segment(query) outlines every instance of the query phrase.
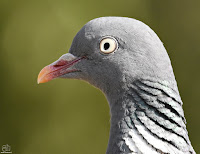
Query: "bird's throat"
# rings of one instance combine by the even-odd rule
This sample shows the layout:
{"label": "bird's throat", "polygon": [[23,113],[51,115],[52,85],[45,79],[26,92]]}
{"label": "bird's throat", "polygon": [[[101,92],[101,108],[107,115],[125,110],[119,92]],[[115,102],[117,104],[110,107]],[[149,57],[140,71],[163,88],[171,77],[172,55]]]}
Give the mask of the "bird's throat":
{"label": "bird's throat", "polygon": [[109,102],[110,106],[111,118],[111,124],[109,141],[107,150],[107,154],[113,154],[120,153],[124,153],[124,154],[133,152],[129,147],[127,142],[126,139],[129,135],[129,132],[134,129],[133,122],[129,119],[132,119],[130,117],[134,118],[134,112],[135,108],[134,103],[131,99],[130,101],[125,95],[123,97],[118,99],[113,102]]}

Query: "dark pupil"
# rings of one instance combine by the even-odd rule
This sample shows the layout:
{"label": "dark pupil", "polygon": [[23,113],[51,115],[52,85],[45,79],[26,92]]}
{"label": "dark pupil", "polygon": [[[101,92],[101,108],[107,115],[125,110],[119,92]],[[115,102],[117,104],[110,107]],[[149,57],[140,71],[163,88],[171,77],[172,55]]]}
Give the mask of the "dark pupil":
{"label": "dark pupil", "polygon": [[104,46],[104,50],[105,50],[109,49],[110,45],[109,43],[105,43]]}

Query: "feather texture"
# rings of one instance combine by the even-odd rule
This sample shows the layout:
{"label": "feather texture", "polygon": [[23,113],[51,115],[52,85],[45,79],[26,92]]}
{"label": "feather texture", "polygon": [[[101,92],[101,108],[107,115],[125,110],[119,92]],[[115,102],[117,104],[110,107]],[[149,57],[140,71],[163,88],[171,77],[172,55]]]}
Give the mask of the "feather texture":
{"label": "feather texture", "polygon": [[[127,97],[129,101],[132,100],[130,104],[130,101],[126,106],[129,112],[125,120],[130,130],[128,133],[130,137],[125,137],[125,143],[129,146],[131,150],[143,153],[158,153],[181,154],[190,154],[195,153],[191,145],[186,128],[184,114],[182,108],[182,102],[178,93],[172,89],[161,83],[153,81],[147,80],[138,80],[130,85]],[[135,149],[133,150],[132,149],[134,146],[130,146],[135,143]]]}

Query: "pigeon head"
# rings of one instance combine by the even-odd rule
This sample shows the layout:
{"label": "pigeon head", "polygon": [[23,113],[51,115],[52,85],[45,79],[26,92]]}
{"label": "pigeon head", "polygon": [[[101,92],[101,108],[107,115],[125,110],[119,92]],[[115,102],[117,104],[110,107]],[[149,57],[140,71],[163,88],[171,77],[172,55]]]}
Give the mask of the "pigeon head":
{"label": "pigeon head", "polygon": [[38,83],[41,83],[49,81],[55,78],[71,78],[84,80],[101,89],[105,93],[118,91],[122,88],[126,88],[127,84],[138,78],[149,77],[172,80],[173,74],[169,58],[162,43],[155,33],[146,25],[138,20],[122,17],[102,17],[90,21],[78,32],[73,41],[68,53],[61,56],[58,60],[42,69],[38,77]]}
{"label": "pigeon head", "polygon": [[141,153],[148,154],[167,153],[188,154],[195,153],[189,140],[185,124],[185,120],[181,100],[176,83],[169,57],[162,43],[153,30],[143,23],[135,19],[120,17],[102,17],[90,21],[78,32],[73,41],[68,53],[63,55],[56,61],[42,69],[38,77],[38,83],[44,83],[56,78],[68,78],[84,80],[90,83],[104,92],[109,103],[111,116],[110,136],[108,145],[107,154],[114,154]]}

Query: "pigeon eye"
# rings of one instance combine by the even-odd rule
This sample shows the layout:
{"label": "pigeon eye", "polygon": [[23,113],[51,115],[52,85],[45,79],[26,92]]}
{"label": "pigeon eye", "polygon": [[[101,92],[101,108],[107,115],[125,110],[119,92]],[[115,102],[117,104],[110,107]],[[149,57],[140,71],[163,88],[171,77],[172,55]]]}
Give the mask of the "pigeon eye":
{"label": "pigeon eye", "polygon": [[100,48],[101,52],[105,53],[103,54],[108,54],[114,52],[117,48],[117,42],[114,38],[110,37],[106,38],[105,38],[101,40],[100,44]]}

